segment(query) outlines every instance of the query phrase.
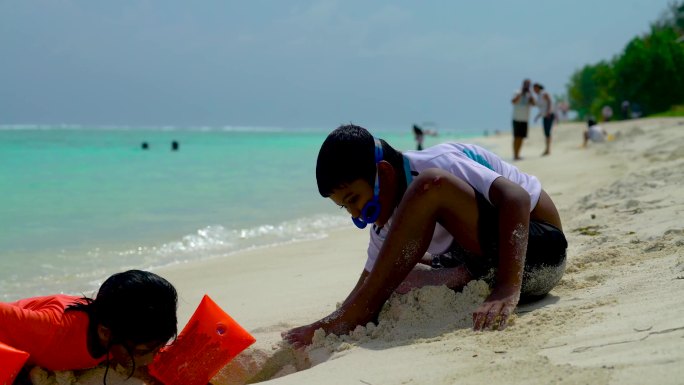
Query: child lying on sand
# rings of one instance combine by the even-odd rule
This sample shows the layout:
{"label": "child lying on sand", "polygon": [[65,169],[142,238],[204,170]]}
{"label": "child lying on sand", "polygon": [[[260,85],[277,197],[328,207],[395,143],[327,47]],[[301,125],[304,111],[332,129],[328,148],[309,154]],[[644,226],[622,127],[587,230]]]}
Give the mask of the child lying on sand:
{"label": "child lying on sand", "polygon": [[[94,299],[59,294],[42,297],[29,298],[10,303],[0,303],[0,341],[30,354],[25,370],[16,383],[25,383],[29,367],[37,366],[51,370],[70,370],[92,368],[106,361],[108,367],[120,364],[129,370],[132,376],[138,368],[150,363],[155,353],[177,334],[177,294],[175,289],[168,281],[150,272],[131,270],[113,275],[103,283]],[[106,383],[107,369],[102,382]]]}

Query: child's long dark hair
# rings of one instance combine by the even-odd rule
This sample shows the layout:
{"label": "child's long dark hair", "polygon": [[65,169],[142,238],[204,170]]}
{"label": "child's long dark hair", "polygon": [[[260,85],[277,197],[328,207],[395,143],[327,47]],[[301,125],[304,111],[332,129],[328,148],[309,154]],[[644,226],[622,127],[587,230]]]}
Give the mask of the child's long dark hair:
{"label": "child's long dark hair", "polygon": [[65,310],[82,311],[89,315],[89,333],[91,340],[97,341],[97,326],[101,324],[109,329],[111,333],[111,338],[107,347],[100,347],[107,352],[107,366],[104,378],[105,385],[109,366],[109,351],[112,345],[120,344],[127,349],[133,363],[133,367],[129,379],[135,371],[135,361],[130,350],[131,345],[154,343],[164,344],[177,334],[177,293],[174,287],[165,279],[153,273],[139,270],[131,270],[111,275],[101,286],[95,299],[85,298],[84,302],[71,305]]}

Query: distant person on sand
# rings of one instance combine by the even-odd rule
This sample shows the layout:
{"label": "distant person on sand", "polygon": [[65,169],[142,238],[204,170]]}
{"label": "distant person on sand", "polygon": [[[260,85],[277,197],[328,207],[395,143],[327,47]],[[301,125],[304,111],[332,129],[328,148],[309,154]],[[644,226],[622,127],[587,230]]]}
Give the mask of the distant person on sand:
{"label": "distant person on sand", "polygon": [[524,140],[527,136],[529,117],[530,107],[535,105],[535,100],[531,92],[530,87],[531,83],[529,79],[525,79],[520,90],[515,93],[511,101],[513,105],[513,150],[514,160],[521,160],[520,151]]}
{"label": "distant person on sand", "polygon": [[561,100],[556,103],[556,111],[555,115],[557,122],[564,121],[568,120],[568,113],[570,109],[569,104],[566,100]]}
{"label": "distant person on sand", "polygon": [[545,137],[545,150],[542,154],[542,156],[550,155],[551,137],[551,132],[555,117],[551,98],[549,94],[540,83],[536,83],[532,86],[537,96],[536,101],[539,111],[538,115],[535,118],[535,122],[542,116],[543,129]]}
{"label": "distant person on sand", "polygon": [[627,120],[631,118],[631,108],[630,103],[628,100],[624,100],[621,104],[621,110],[622,118],[623,120]]}
{"label": "distant person on sand", "polygon": [[149,149],[149,144],[146,142],[142,142],[141,147],[144,151],[145,150]]}
{"label": "distant person on sand", "polygon": [[[445,143],[419,151],[400,152],[359,126],[347,125],[335,129],[323,143],[317,159],[316,174],[319,192],[350,213],[354,224],[361,229],[370,224],[370,238],[367,263],[355,287],[337,310],[319,321],[284,332],[282,337],[296,347],[310,344],[315,330],[322,328],[326,333],[345,334],[376,319],[385,301],[395,292],[404,293],[421,286],[444,285],[459,291],[471,280],[484,279],[490,283],[492,292],[473,314],[473,329],[478,330],[504,328],[520,299],[534,299],[546,295],[559,281],[564,272],[567,244],[556,207],[536,177],[522,172],[496,155],[476,145],[457,143]],[[425,269],[413,269],[420,263],[426,265]]]}
{"label": "distant person on sand", "polygon": [[179,144],[176,140],[172,141],[171,145],[171,149],[172,151],[176,151],[179,150]]}
{"label": "distant person on sand", "polygon": [[604,123],[610,121],[613,115],[613,110],[609,105],[605,105],[602,109],[601,112]]}
{"label": "distant person on sand", "polygon": [[419,151],[423,149],[424,136],[427,134],[428,135],[433,136],[437,136],[437,132],[436,130],[424,129],[421,127],[415,124],[413,124],[414,139],[416,140],[417,146],[417,150]]}
{"label": "distant person on sand", "polygon": [[592,119],[589,119],[587,122],[588,129],[583,132],[583,143],[582,147],[586,147],[589,141],[596,143],[604,142],[610,138],[607,132]]}
{"label": "distant person on sand", "polygon": [[415,148],[419,151],[423,149],[424,133],[422,129],[418,125],[414,124],[413,126],[414,138],[417,144],[417,148]]}
{"label": "distant person on sand", "polygon": [[136,370],[150,363],[158,350],[177,334],[177,294],[175,288],[167,281],[154,273],[137,270],[129,270],[109,277],[101,286],[95,299],[61,294],[23,299],[8,303],[0,302],[0,341],[30,354],[27,364],[17,380],[27,384],[28,370],[34,366],[54,371],[86,369],[94,367],[104,362],[107,366],[104,379],[105,384],[110,364],[119,364],[130,370],[132,376]]}

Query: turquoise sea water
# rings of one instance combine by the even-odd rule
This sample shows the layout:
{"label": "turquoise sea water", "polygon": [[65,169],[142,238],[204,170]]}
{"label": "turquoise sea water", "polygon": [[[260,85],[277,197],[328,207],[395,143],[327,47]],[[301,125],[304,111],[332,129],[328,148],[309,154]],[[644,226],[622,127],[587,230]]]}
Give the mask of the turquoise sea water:
{"label": "turquoise sea water", "polygon": [[[317,193],[315,177],[315,162],[319,147],[329,130],[290,130],[243,128],[121,128],[42,126],[0,126],[0,301],[59,292],[92,294],[101,280],[115,271],[132,268],[148,268],[209,258],[224,257],[243,249],[322,237],[332,228],[352,225],[347,215]],[[400,150],[412,149],[414,145],[410,131],[373,132]],[[463,133],[441,132],[439,138],[426,137],[426,145],[467,136]],[[180,143],[179,151],[170,151],[173,140]],[[141,142],[149,143],[149,150],[141,149]]]}

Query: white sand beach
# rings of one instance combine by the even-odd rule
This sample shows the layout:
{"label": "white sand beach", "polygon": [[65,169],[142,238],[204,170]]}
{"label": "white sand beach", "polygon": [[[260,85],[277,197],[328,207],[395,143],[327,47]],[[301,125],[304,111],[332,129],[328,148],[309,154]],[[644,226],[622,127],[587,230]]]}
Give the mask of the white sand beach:
{"label": "white sand beach", "polygon": [[[459,294],[442,287],[426,288],[391,298],[382,314],[380,324],[362,328],[343,338],[317,335],[314,346],[298,353],[280,345],[280,332],[316,320],[331,313],[356,282],[364,266],[368,234],[353,227],[332,232],[328,238],[247,251],[224,258],[176,266],[157,271],[176,286],[180,295],[179,321],[182,328],[205,293],[210,295],[218,304],[257,338],[257,342],[214,378],[214,385],[238,384],[267,380],[268,384],[552,384],[683,384],[684,376],[684,119],[640,119],[602,125],[609,133],[618,135],[616,140],[580,148],[584,123],[566,123],[555,127],[551,156],[541,157],[544,136],[540,127],[532,127],[521,152],[524,159],[515,164],[523,170],[538,176],[559,209],[569,243],[567,271],[559,285],[543,300],[518,307],[513,323],[503,331],[472,332],[471,312],[486,295],[486,289],[475,282]],[[511,138],[508,133],[476,140],[507,160],[511,159]]]}

